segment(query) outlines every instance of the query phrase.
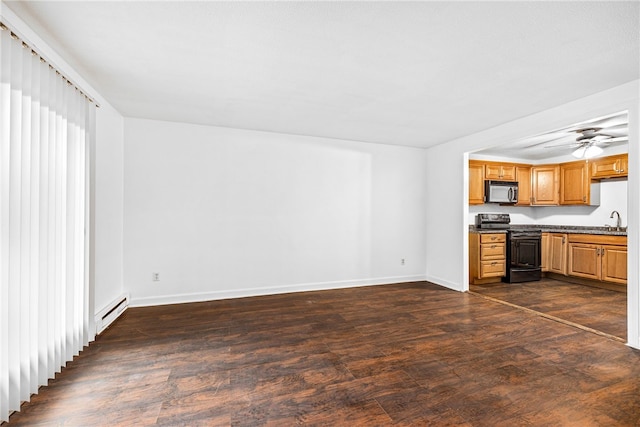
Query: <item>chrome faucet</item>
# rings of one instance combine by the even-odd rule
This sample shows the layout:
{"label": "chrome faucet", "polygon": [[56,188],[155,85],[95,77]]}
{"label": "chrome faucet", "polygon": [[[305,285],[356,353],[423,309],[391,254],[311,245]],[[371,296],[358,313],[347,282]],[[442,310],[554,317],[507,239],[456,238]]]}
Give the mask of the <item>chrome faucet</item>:
{"label": "chrome faucet", "polygon": [[611,212],[610,218],[614,218],[614,214],[618,216],[617,217],[616,228],[619,229],[621,228],[621,219],[620,215],[618,211],[615,210]]}

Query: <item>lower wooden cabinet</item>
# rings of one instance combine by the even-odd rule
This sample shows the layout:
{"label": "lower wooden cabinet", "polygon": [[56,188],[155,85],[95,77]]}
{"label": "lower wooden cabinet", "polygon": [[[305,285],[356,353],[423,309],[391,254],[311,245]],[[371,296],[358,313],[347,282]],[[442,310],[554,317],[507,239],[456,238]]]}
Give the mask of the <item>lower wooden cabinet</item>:
{"label": "lower wooden cabinet", "polygon": [[495,282],[499,282],[506,273],[506,233],[469,233],[469,284],[482,284]]}
{"label": "lower wooden cabinet", "polygon": [[615,236],[570,234],[568,248],[568,274],[573,276],[622,284],[627,284],[627,239],[623,236]]}
{"label": "lower wooden cabinet", "polygon": [[[565,275],[567,274],[567,234],[561,233],[548,233],[547,250],[547,271],[554,273]],[[543,257],[544,259],[544,252]]]}

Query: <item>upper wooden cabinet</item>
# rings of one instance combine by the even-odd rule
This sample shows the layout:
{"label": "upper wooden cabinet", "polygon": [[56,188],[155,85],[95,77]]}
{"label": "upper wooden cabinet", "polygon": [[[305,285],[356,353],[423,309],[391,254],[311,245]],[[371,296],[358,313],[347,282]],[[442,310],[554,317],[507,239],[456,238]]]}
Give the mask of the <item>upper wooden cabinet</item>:
{"label": "upper wooden cabinet", "polygon": [[532,194],[531,199],[531,205],[559,205],[559,179],[560,169],[559,165],[543,165],[541,166],[533,166],[531,170],[531,181],[532,185],[531,190]]}
{"label": "upper wooden cabinet", "polygon": [[518,201],[516,205],[520,206],[531,205],[531,166],[525,166],[517,165],[515,168],[515,177],[518,184]]}
{"label": "upper wooden cabinet", "polygon": [[516,181],[516,176],[515,165],[506,163],[485,162],[485,179],[490,180],[495,180]]}
{"label": "upper wooden cabinet", "polygon": [[591,177],[596,179],[616,177],[624,177],[628,175],[628,154],[624,154],[620,155],[610,156],[592,160]]}
{"label": "upper wooden cabinet", "polygon": [[473,161],[469,161],[469,205],[476,205],[484,203],[484,163],[480,162]]}
{"label": "upper wooden cabinet", "polygon": [[579,161],[547,165],[534,165],[475,160],[469,160],[469,205],[475,205],[484,204],[484,180],[518,181],[518,199],[517,206],[538,205],[544,206],[555,205],[600,205],[599,179],[628,176],[628,154],[623,154],[584,161]]}
{"label": "upper wooden cabinet", "polygon": [[600,200],[599,193],[599,182],[592,185],[590,177],[590,163],[587,161],[578,161],[560,164],[560,205],[599,205]]}

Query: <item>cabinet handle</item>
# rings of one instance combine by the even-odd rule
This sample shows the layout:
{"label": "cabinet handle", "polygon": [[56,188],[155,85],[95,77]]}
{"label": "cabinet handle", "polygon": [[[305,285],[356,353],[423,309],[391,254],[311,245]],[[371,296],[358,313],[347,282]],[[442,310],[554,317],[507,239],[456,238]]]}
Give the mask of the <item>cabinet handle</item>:
{"label": "cabinet handle", "polygon": [[583,202],[586,202],[586,196],[583,196]]}
{"label": "cabinet handle", "polygon": [[562,243],[564,246],[565,242],[565,238],[563,235],[562,239]]}

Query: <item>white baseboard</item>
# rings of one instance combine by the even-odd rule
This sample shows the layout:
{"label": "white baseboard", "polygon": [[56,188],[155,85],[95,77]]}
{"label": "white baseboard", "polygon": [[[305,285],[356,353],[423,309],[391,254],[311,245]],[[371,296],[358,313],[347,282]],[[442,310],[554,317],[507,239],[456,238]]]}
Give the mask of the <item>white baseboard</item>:
{"label": "white baseboard", "polygon": [[401,276],[371,279],[329,282],[313,283],[290,285],[275,287],[265,287],[238,289],[218,291],[186,294],[177,294],[136,298],[135,296],[131,298],[129,305],[132,307],[137,307],[197,302],[266,295],[287,293],[325,290],[364,286],[389,284],[418,281],[422,281],[426,280],[425,275],[415,275],[413,276]]}
{"label": "white baseboard", "polygon": [[101,310],[95,315],[96,335],[100,334],[102,332],[126,310],[130,303],[130,298],[128,294],[124,294],[114,300]]}
{"label": "white baseboard", "polygon": [[463,290],[460,284],[449,281],[448,280],[433,276],[429,275],[427,275],[425,279],[426,280],[432,283],[448,288],[453,290],[462,292]]}

